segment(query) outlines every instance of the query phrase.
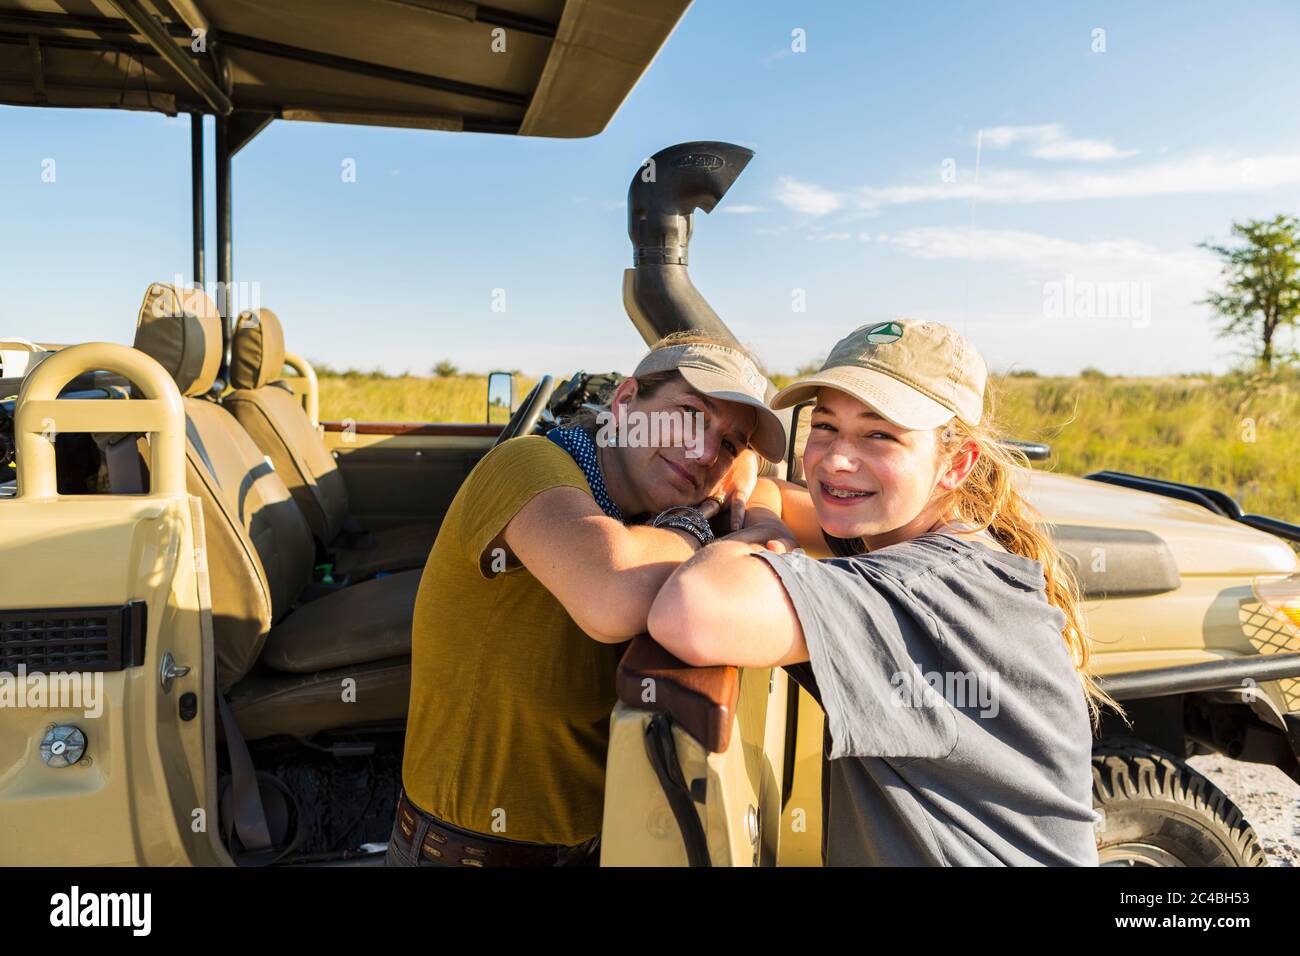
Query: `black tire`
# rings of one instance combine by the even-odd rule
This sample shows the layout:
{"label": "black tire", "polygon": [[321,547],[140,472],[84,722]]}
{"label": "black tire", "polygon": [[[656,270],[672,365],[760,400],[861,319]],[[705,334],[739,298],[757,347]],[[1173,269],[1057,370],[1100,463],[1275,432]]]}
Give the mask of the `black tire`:
{"label": "black tire", "polygon": [[1110,739],[1095,745],[1092,759],[1094,808],[1105,817],[1098,828],[1098,848],[1102,865],[1220,867],[1268,865],[1256,834],[1236,805],[1208,779],[1171,754],[1139,742]]}

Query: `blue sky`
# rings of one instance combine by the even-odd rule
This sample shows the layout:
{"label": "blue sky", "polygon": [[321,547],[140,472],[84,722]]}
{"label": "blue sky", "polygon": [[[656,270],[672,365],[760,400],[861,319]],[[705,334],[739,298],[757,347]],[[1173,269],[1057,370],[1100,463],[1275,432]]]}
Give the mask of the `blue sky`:
{"label": "blue sky", "polygon": [[[824,355],[836,338],[866,321],[908,316],[950,322],[966,332],[994,366],[1070,374],[1089,364],[1116,373],[1149,374],[1227,368],[1234,347],[1214,337],[1211,315],[1197,301],[1217,280],[1217,265],[1196,243],[1226,237],[1232,220],[1300,212],[1300,130],[1291,114],[1300,94],[1294,54],[1300,37],[1300,6],[1293,2],[1031,3],[803,3],[697,0],[603,135],[568,141],[276,122],[235,160],[235,275],[282,317],[290,349],[328,364],[424,373],[444,356],[470,369],[630,370],[643,347],[621,309],[621,273],[631,263],[623,201],[642,158],[673,142],[723,139],[753,147],[757,156],[713,215],[697,215],[691,270],[695,282],[737,335],[778,371]],[[129,340],[146,283],[190,273],[188,119],[105,111],[50,111],[0,107],[0,334],[56,341]],[[505,312],[492,311],[493,289],[505,290]],[[41,182],[45,159],[55,160],[55,182]],[[791,50],[794,30],[804,30],[806,51]],[[355,183],[340,175],[347,159],[356,161]]]}

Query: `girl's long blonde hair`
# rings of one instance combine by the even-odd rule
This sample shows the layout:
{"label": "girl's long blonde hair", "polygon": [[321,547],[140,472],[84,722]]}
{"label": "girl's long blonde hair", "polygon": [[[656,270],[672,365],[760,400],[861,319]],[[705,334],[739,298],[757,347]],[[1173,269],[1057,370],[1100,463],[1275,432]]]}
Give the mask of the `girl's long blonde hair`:
{"label": "girl's long blonde hair", "polygon": [[1063,637],[1083,687],[1094,730],[1099,725],[1102,705],[1111,707],[1123,717],[1123,708],[1097,684],[1091,672],[1089,637],[1082,621],[1079,586],[1071,567],[1066,563],[1047,530],[1043,518],[1023,496],[1018,486],[1028,473],[1028,461],[1023,452],[1004,443],[1005,433],[993,418],[993,394],[987,390],[984,416],[979,426],[971,426],[956,418],[938,429],[940,447],[945,454],[953,454],[970,441],[978,450],[977,462],[961,485],[949,494],[944,517],[970,523],[987,532],[1009,552],[1038,561],[1043,567],[1047,600],[1065,616]]}

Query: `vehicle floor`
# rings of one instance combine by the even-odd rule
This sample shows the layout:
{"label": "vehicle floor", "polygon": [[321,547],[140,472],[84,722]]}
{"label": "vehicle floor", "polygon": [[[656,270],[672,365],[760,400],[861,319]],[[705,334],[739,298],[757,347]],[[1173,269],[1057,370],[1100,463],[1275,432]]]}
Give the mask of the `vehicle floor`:
{"label": "vehicle floor", "polygon": [[388,844],[401,784],[401,763],[405,729],[359,733],[320,734],[306,741],[288,737],[273,737],[248,744],[255,769],[272,774],[292,792],[299,816],[300,846],[282,864],[348,860],[371,855],[374,845]]}

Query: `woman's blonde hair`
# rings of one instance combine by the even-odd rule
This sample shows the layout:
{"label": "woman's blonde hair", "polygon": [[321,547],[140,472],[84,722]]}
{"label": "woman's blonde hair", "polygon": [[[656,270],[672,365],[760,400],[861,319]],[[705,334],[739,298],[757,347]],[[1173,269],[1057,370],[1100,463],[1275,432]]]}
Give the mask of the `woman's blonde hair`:
{"label": "woman's blonde hair", "polygon": [[940,447],[944,454],[953,454],[970,441],[978,451],[977,461],[961,485],[951,492],[946,502],[945,517],[967,522],[988,533],[1010,552],[1037,561],[1043,566],[1047,600],[1065,616],[1063,638],[1083,686],[1094,730],[1099,724],[1102,705],[1109,706],[1122,716],[1124,709],[1097,684],[1090,670],[1090,647],[1079,606],[1081,598],[1076,577],[1051,538],[1040,515],[1021,494],[1018,485],[1028,471],[1028,461],[1023,452],[1004,443],[1005,433],[993,418],[992,384],[986,390],[985,413],[979,426],[971,426],[957,418],[938,429]]}

